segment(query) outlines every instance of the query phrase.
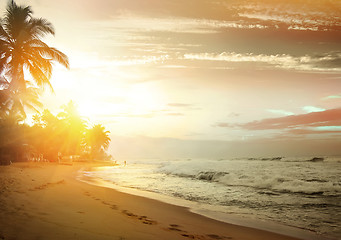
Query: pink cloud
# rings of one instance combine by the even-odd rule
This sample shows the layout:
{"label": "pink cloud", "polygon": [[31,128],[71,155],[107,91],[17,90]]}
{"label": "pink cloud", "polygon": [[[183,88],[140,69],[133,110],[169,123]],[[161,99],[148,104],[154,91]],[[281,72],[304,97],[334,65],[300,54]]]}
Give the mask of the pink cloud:
{"label": "pink cloud", "polygon": [[336,109],[332,109],[319,112],[314,112],[306,114],[286,116],[284,117],[266,119],[260,120],[238,125],[240,127],[250,130],[257,130],[278,129],[282,129],[302,127],[308,127],[331,126],[341,126],[341,107]]}
{"label": "pink cloud", "polygon": [[219,122],[221,123],[217,123],[211,126],[216,127],[230,128],[234,127],[234,126],[228,123],[227,123]]}
{"label": "pink cloud", "polygon": [[315,134],[330,134],[332,133],[337,134],[341,134],[341,130],[332,130],[330,131],[326,130],[322,131],[306,129],[290,129],[290,130],[286,132],[288,133],[296,135],[300,135]]}

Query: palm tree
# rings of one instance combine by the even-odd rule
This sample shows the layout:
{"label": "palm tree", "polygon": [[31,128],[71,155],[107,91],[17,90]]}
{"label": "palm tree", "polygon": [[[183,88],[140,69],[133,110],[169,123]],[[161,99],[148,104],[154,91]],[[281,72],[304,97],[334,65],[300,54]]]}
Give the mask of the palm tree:
{"label": "palm tree", "polygon": [[[52,64],[56,61],[69,69],[69,64],[68,57],[60,51],[54,48],[49,46],[40,39],[49,34],[55,34],[52,24],[45,19],[32,17],[32,11],[30,6],[18,6],[13,0],[9,2],[4,18],[0,19],[0,76],[7,81],[8,85],[7,89],[11,92],[13,96],[19,97],[26,94],[29,84],[41,88],[47,86],[53,90],[50,81],[52,70]],[[32,81],[25,80],[24,69],[31,75]],[[29,95],[32,97],[37,94],[33,93],[31,88]]]}
{"label": "palm tree", "polygon": [[92,128],[87,131],[86,136],[86,143],[88,146],[90,151],[90,155],[93,159],[97,157],[100,157],[101,153],[105,153],[103,152],[108,149],[110,141],[111,140],[108,134],[111,132],[105,130],[104,126],[100,125],[102,124],[97,124]]}
{"label": "palm tree", "polygon": [[[34,109],[42,105],[38,99],[38,89],[47,86],[53,90],[50,82],[53,62],[57,62],[69,69],[69,64],[67,56],[58,50],[49,46],[41,40],[46,35],[55,33],[52,24],[45,19],[32,17],[33,13],[30,6],[18,6],[13,0],[8,2],[7,10],[3,18],[0,19],[0,150],[5,148],[9,149],[13,145],[19,146],[21,143],[17,137],[24,135],[18,129],[18,123],[26,118],[25,107],[29,107]],[[16,148],[13,148],[12,154],[16,154]],[[31,80],[26,80],[29,75]]]}
{"label": "palm tree", "polygon": [[56,116],[63,121],[63,126],[65,127],[66,135],[64,142],[65,142],[62,151],[64,154],[73,155],[79,155],[82,150],[82,143],[84,138],[84,134],[86,129],[86,123],[84,119],[80,116],[77,109],[77,105],[72,101],[67,104],[62,106],[63,112],[61,112]]}
{"label": "palm tree", "polygon": [[65,126],[64,121],[58,118],[49,111],[50,110],[45,109],[41,114],[37,114],[33,116],[34,125],[30,128],[30,142],[31,144],[39,154],[43,154],[44,158],[45,158],[51,161],[57,161],[58,152],[63,151],[68,136],[67,134],[68,126]]}

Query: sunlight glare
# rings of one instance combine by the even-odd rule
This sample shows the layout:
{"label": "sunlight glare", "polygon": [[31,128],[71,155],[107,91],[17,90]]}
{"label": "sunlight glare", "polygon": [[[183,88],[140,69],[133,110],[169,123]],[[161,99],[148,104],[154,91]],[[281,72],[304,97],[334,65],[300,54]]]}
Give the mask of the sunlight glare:
{"label": "sunlight glare", "polygon": [[[79,111],[82,116],[90,118],[103,116],[120,117],[128,117],[151,114],[155,111],[162,109],[165,104],[164,97],[159,90],[154,87],[149,86],[145,84],[139,84],[128,88],[128,89],[123,88],[112,91],[105,96],[101,95],[99,96],[95,96],[91,101],[87,98],[83,100],[77,100],[78,106]],[[106,98],[106,101],[102,100]]]}
{"label": "sunlight glare", "polygon": [[154,88],[154,87],[144,84],[140,84],[132,87],[126,97],[127,97],[127,104],[129,107],[129,113],[132,114],[147,114],[158,109],[162,107],[163,103],[163,97],[161,94],[160,90]]}

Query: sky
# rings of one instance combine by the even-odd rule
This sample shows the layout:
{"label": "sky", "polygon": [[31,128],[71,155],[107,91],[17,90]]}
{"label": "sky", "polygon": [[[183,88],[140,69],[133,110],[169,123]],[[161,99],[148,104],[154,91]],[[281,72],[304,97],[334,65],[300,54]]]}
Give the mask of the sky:
{"label": "sky", "polygon": [[[93,123],[102,123],[111,133],[112,142],[109,151],[116,157],[192,157],[215,158],[253,156],[341,155],[341,0],[183,0],[58,0],[18,0],[17,3],[31,5],[35,16],[48,19],[56,28],[56,36],[45,38],[46,42],[69,55],[71,69],[67,70],[56,64],[51,82],[55,92],[46,91],[41,99],[47,108],[56,113],[60,110],[60,106],[72,100],[78,105],[80,113]],[[5,10],[7,1],[1,0],[1,9]]]}

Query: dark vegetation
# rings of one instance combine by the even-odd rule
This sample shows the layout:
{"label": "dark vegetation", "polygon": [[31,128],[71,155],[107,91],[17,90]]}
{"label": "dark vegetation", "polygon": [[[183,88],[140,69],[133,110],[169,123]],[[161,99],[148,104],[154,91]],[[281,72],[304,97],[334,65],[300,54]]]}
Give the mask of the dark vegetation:
{"label": "dark vegetation", "polygon": [[[88,126],[87,122],[78,115],[75,105],[72,101],[62,107],[63,111],[54,116],[48,109],[40,113],[38,112],[44,105],[39,100],[40,93],[47,88],[53,91],[50,81],[54,62],[69,68],[68,56],[55,48],[49,46],[42,41],[43,37],[50,34],[54,35],[55,31],[51,23],[45,19],[33,17],[31,7],[18,5],[13,1],[9,1],[4,17],[0,19],[0,164],[6,164],[11,161],[42,160],[56,161],[68,158],[93,160],[110,158],[105,152],[110,143],[109,132],[101,125]],[[25,123],[27,109],[37,112],[33,119],[34,124],[30,126]]]}

